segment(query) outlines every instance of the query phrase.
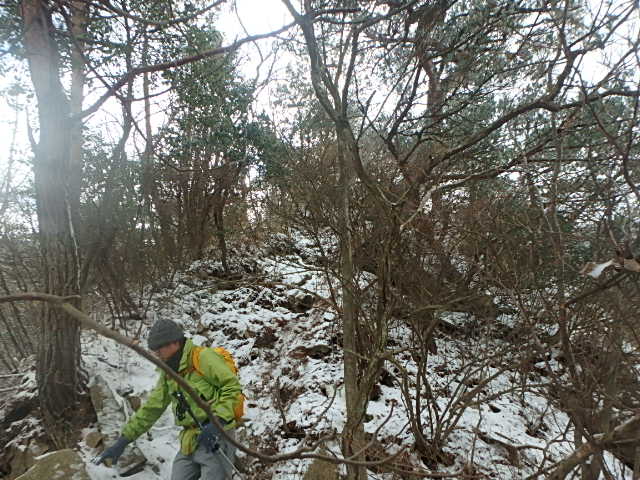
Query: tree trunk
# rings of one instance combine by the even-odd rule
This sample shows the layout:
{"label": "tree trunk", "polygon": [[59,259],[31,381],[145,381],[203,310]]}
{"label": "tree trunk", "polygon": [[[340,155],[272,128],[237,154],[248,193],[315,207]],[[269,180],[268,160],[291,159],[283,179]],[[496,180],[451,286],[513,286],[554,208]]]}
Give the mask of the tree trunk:
{"label": "tree trunk", "polygon": [[[71,57],[72,72],[70,94],[70,112],[72,116],[81,113],[84,97],[84,85],[86,75],[84,57],[84,38],[87,32],[88,12],[88,3],[84,0],[73,0],[71,4],[71,14],[68,27],[72,34]],[[80,210],[79,205],[83,171],[83,145],[82,124],[79,120],[70,124],[70,163],[68,172],[71,176],[69,180],[70,201],[74,202],[71,206],[71,213],[75,226],[80,224],[78,216]]]}
{"label": "tree trunk", "polygon": [[[39,142],[35,148],[34,173],[42,266],[45,290],[49,294],[66,296],[79,294],[79,253],[73,223],[73,209],[79,202],[79,188],[71,183],[79,176],[73,170],[71,148],[71,132],[75,130],[70,120],[70,104],[61,84],[58,71],[59,61],[58,48],[53,37],[54,29],[48,4],[41,0],[24,0],[21,5],[24,28],[24,44],[32,81],[37,98],[39,119]],[[80,348],[80,332],[78,323],[60,310],[45,304],[41,316],[41,328],[42,336],[37,355],[37,375],[40,402],[46,431],[57,448],[67,447],[76,442],[69,434],[82,381],[79,374]]]}
{"label": "tree trunk", "polygon": [[562,480],[566,478],[573,469],[587,460],[592,455],[600,449],[609,450],[618,446],[626,444],[630,444],[635,440],[640,423],[640,416],[636,415],[620,424],[606,434],[597,434],[593,436],[593,442],[591,441],[584,443],[563,460],[557,463],[556,467],[547,477],[548,480]]}
{"label": "tree trunk", "polygon": [[[362,406],[363,402],[361,397],[363,393],[360,387],[359,354],[359,342],[357,324],[358,318],[356,302],[354,298],[354,273],[353,244],[350,221],[351,215],[350,189],[352,181],[352,167],[345,157],[344,142],[338,142],[342,148],[338,154],[340,165],[340,185],[342,209],[340,235],[340,248],[341,260],[340,267],[342,291],[343,327],[344,379],[347,420],[343,430],[342,449],[345,458],[356,456],[352,460],[363,461],[365,457],[363,452],[358,453],[365,444]],[[366,480],[366,468],[353,465],[347,465],[347,480]]]}
{"label": "tree trunk", "polygon": [[225,274],[229,274],[228,256],[224,220],[224,210],[225,202],[224,197],[220,199],[216,199],[214,207],[213,218],[214,216],[214,223],[216,231],[215,234],[218,240],[218,246],[220,253],[221,260]]}
{"label": "tree trunk", "polygon": [[[286,6],[302,29],[304,35],[310,62],[312,84],[316,95],[322,107],[333,121],[338,142],[338,157],[340,172],[340,190],[342,206],[339,229],[341,262],[340,267],[342,292],[343,326],[344,376],[347,418],[342,437],[342,452],[345,457],[357,461],[362,461],[366,458],[362,447],[366,446],[363,421],[368,401],[370,379],[375,377],[374,370],[381,367],[380,361],[376,363],[367,373],[361,366],[362,342],[367,340],[359,333],[358,314],[359,306],[355,300],[356,269],[354,262],[354,241],[352,237],[351,212],[351,191],[354,172],[377,200],[380,192],[365,170],[360,158],[358,143],[349,121],[348,110],[349,88],[352,78],[354,61],[356,56],[355,47],[351,52],[351,64],[346,69],[342,87],[332,79],[324,62],[314,31],[313,19],[300,15],[289,0],[284,0]],[[347,464],[347,480],[366,480],[366,467]],[[358,29],[353,29],[348,35],[350,46],[344,46],[345,52],[357,44]],[[307,10],[311,10],[311,2],[305,0],[304,5]]]}

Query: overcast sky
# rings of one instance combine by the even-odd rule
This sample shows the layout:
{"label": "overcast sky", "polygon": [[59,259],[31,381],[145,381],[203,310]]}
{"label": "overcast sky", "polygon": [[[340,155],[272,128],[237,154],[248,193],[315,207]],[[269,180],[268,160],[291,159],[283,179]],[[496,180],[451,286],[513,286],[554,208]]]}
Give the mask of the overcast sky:
{"label": "overcast sky", "polygon": [[[216,27],[225,35],[225,44],[231,43],[235,39],[245,36],[244,29],[251,35],[273,31],[292,20],[281,0],[237,0],[235,10],[225,6],[219,17]],[[27,116],[24,111],[18,113],[16,118],[16,111],[9,106],[9,98],[2,95],[0,99],[0,165],[0,186],[7,172],[6,166],[12,150],[14,130],[17,118],[18,129],[15,133],[16,137],[14,152],[14,158],[23,159],[29,156],[30,150],[28,139]],[[255,60],[247,62],[243,69],[243,74],[249,78],[253,78],[256,74],[256,68],[259,63],[255,45],[244,45],[240,54]],[[0,80],[0,88],[10,85],[18,78],[28,82],[28,76],[23,64],[9,70]],[[119,108],[115,102],[108,102],[98,116],[103,117],[99,121],[119,123]],[[13,167],[13,176],[14,182],[29,174],[29,169]],[[268,109],[268,94],[261,96],[260,109]],[[260,43],[265,53],[269,51],[269,41],[261,41]],[[36,124],[35,111],[29,120],[31,124]],[[117,136],[118,128],[113,129],[107,128],[107,136],[109,131]],[[86,100],[85,106],[91,102]],[[24,96],[21,101],[26,102]]]}
{"label": "overcast sky", "polygon": [[[246,35],[244,28],[251,35],[269,32],[289,23],[292,19],[281,0],[236,0],[234,10],[228,6],[224,7],[215,26],[225,35],[224,45]],[[1,97],[0,102],[0,158],[0,175],[5,175],[6,170],[5,166],[11,150],[13,132],[16,116],[15,111],[9,107],[7,98]],[[119,135],[120,111],[116,101],[112,100],[103,107],[100,113],[93,117],[94,122],[107,124],[106,134]],[[28,157],[29,147],[27,132],[27,117],[24,111],[18,115],[18,127],[16,141],[15,158],[23,158]],[[240,54],[250,60],[243,64],[243,74],[248,78],[255,77],[259,58],[255,45],[247,44],[242,47]],[[4,78],[0,78],[0,88],[11,83],[17,75],[27,80],[27,75],[24,64],[7,72]],[[258,110],[274,111],[269,103],[272,97],[266,89],[259,97]],[[598,60],[594,58],[588,67],[582,65],[583,75],[597,75],[599,68],[597,68]],[[270,40],[264,40],[259,42],[265,55],[270,51]],[[293,59],[280,55],[278,68],[283,67]],[[31,125],[35,125],[37,120],[33,111],[30,120]],[[15,174],[19,177],[21,173],[25,174],[24,170],[16,170]],[[269,69],[265,65],[262,70],[262,75]],[[109,122],[113,122],[115,128],[109,127]],[[631,36],[638,35],[636,30]],[[84,105],[91,104],[89,99]],[[160,121],[157,121],[155,127],[159,126]],[[638,28],[636,24],[630,28]],[[117,141],[117,137],[111,140]]]}

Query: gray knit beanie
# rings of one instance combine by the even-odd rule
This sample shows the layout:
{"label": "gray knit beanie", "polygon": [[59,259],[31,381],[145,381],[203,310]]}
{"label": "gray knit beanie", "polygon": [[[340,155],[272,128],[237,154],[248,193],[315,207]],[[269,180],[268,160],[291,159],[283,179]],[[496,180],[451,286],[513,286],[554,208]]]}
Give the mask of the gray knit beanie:
{"label": "gray knit beanie", "polygon": [[184,332],[181,326],[170,320],[166,319],[158,319],[153,325],[150,330],[148,340],[148,345],[150,350],[156,350],[167,344],[184,339]]}

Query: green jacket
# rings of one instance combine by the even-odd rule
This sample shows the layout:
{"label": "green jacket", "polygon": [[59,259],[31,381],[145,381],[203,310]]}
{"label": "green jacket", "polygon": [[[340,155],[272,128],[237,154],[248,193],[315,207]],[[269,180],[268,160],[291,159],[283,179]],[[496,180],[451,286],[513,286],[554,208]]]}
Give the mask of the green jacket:
{"label": "green jacket", "polygon": [[[225,429],[235,428],[235,420],[233,407],[241,388],[238,378],[233,373],[222,357],[212,349],[208,348],[202,350],[200,354],[200,368],[203,374],[201,375],[193,369],[192,356],[193,342],[187,338],[180,361],[179,372],[196,392],[211,405],[212,412],[223,420],[229,422]],[[168,377],[164,371],[159,369],[160,375],[157,384],[146,401],[132,417],[123,429],[122,435],[131,442],[150,429],[171,403],[176,425],[184,427],[180,435],[181,447],[181,452],[186,455],[190,455],[197,447],[197,437],[200,432],[191,416],[187,411],[181,419],[176,414],[177,400],[173,394],[178,390],[177,382]],[[194,414],[201,422],[207,420],[207,415],[186,392],[183,393]]]}

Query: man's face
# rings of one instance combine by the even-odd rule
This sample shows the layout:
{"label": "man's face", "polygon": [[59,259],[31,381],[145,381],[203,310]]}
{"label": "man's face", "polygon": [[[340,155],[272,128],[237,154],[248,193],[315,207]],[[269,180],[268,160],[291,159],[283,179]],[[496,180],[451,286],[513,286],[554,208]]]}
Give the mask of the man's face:
{"label": "man's face", "polygon": [[176,341],[165,345],[155,350],[154,351],[155,355],[165,362],[170,358],[178,351],[180,347],[180,341]]}

